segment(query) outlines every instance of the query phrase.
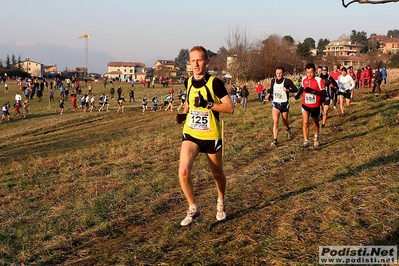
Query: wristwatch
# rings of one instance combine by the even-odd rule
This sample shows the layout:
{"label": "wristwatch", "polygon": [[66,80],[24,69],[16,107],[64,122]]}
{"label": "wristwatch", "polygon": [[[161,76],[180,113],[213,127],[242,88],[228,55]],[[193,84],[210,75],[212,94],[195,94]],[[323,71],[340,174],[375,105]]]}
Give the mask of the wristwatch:
{"label": "wristwatch", "polygon": [[211,109],[213,105],[213,102],[208,102],[207,107],[207,109]]}

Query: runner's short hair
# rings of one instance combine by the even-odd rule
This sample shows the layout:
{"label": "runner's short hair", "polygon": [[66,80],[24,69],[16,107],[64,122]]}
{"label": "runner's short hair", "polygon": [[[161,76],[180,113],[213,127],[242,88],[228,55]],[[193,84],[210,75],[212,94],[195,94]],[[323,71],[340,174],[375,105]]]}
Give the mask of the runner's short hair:
{"label": "runner's short hair", "polygon": [[285,71],[284,67],[278,67],[274,70],[278,70],[281,69],[284,74]]}
{"label": "runner's short hair", "polygon": [[203,52],[204,56],[205,61],[206,60],[208,59],[208,55],[206,49],[202,46],[193,46],[195,47],[191,48],[190,53],[193,51],[198,51]]}
{"label": "runner's short hair", "polygon": [[312,70],[316,71],[316,67],[315,64],[311,63],[308,63],[305,67],[305,69],[314,69]]}

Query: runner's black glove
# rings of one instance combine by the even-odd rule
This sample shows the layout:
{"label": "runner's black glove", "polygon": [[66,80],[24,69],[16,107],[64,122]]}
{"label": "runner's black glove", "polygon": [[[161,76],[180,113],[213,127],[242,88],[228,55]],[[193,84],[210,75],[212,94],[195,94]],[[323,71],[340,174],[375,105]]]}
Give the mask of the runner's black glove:
{"label": "runner's black glove", "polygon": [[187,114],[177,114],[176,116],[176,120],[177,124],[181,124],[182,123],[186,120]]}
{"label": "runner's black glove", "polygon": [[303,90],[307,93],[316,94],[316,91],[313,89],[309,87],[307,87]]}
{"label": "runner's black glove", "polygon": [[206,108],[208,104],[208,103],[203,97],[199,91],[198,96],[199,97],[195,97],[194,106],[197,107],[201,107]]}
{"label": "runner's black glove", "polygon": [[300,99],[300,97],[303,92],[303,87],[300,87],[299,91],[298,92],[294,97],[296,100]]}

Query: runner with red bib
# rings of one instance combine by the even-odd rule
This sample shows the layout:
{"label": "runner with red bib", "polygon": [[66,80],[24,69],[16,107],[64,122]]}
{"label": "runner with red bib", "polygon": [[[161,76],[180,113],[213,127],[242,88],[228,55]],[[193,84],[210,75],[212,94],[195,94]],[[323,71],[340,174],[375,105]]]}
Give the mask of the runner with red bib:
{"label": "runner with red bib", "polygon": [[299,99],[303,93],[302,100],[302,108],[303,128],[304,142],[301,147],[304,148],[309,148],[309,130],[308,126],[309,120],[309,116],[312,117],[315,132],[314,139],[314,145],[316,148],[319,144],[319,120],[321,100],[322,97],[326,97],[326,90],[324,82],[321,78],[315,76],[315,72],[316,68],[313,63],[306,64],[306,77],[302,81],[299,91],[295,97],[295,99]]}

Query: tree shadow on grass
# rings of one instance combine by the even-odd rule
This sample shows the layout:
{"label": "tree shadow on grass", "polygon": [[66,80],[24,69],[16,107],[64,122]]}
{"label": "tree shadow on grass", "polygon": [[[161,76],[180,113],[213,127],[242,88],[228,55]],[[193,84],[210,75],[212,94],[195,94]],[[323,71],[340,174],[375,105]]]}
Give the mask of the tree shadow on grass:
{"label": "tree shadow on grass", "polygon": [[[293,197],[324,186],[325,185],[330,183],[334,183],[338,181],[347,179],[355,176],[355,174],[364,171],[364,169],[368,169],[377,166],[379,166],[393,162],[399,162],[399,153],[393,153],[387,156],[382,156],[375,159],[365,164],[356,167],[351,169],[349,167],[345,173],[336,173],[332,179],[312,185],[301,188],[284,194],[274,198],[259,202],[248,208],[236,211],[228,216],[228,220],[233,220],[244,216],[249,213],[256,211],[259,211],[276,203],[289,199]],[[218,224],[217,222],[210,225],[210,230]],[[393,236],[398,238],[398,232]]]}
{"label": "tree shadow on grass", "polygon": [[393,245],[397,246],[399,242],[399,219],[396,219],[394,222],[396,228],[391,232],[385,236],[385,237],[373,240],[370,244],[371,245]]}

